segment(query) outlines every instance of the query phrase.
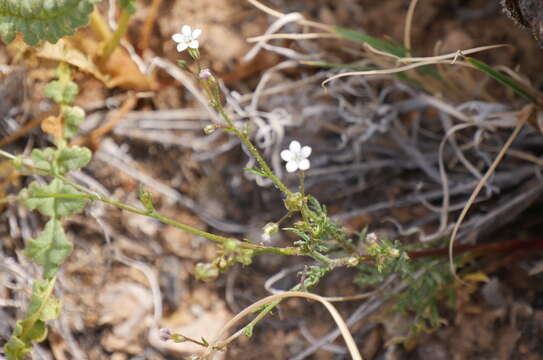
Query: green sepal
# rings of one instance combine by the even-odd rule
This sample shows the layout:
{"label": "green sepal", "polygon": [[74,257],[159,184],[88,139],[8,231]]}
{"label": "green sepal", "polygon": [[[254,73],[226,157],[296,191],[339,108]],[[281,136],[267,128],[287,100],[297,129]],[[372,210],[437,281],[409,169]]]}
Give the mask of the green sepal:
{"label": "green sepal", "polygon": [[[73,186],[62,183],[59,179],[55,179],[48,185],[42,186],[35,182],[31,183],[27,189],[23,189],[19,194],[22,200],[23,204],[32,210],[36,209],[44,215],[52,217],[59,217],[74,214],[82,211],[86,203],[86,199],[74,197],[70,198],[71,195],[84,195],[77,191]],[[67,196],[65,198],[59,197],[51,197],[52,194],[58,194]]]}
{"label": "green sepal", "polygon": [[[43,231],[37,238],[30,241],[25,250],[25,255],[43,267],[44,277],[48,279],[54,276],[58,271],[60,266],[71,253],[73,249],[72,243],[68,241],[61,224],[60,220],[52,217],[47,223]],[[56,317],[55,313],[44,313],[44,320],[48,320]],[[50,312],[54,309],[48,309]]]}
{"label": "green sepal", "polygon": [[88,148],[84,147],[73,146],[71,147],[65,147],[58,150],[57,157],[57,169],[60,174],[64,174],[70,171],[79,169],[87,165],[90,161],[92,157],[92,152]]}

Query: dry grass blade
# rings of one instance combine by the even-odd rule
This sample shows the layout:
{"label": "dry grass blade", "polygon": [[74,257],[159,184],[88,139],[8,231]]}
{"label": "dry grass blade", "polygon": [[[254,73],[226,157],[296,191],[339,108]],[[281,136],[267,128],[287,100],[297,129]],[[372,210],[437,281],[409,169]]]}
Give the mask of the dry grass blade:
{"label": "dry grass blade", "polygon": [[517,125],[499,153],[492,164],[489,168],[472,193],[457,220],[454,226],[449,242],[449,256],[450,270],[454,277],[460,280],[457,276],[453,258],[453,248],[456,236],[461,225],[467,213],[482,189],[501,161],[507,152],[512,143],[517,136],[524,125],[533,114],[536,109],[533,104],[528,105],[519,113]]}
{"label": "dry grass blade", "polygon": [[204,359],[211,355],[216,347],[220,348],[230,343],[244,333],[242,329],[221,342],[220,339],[228,329],[250,314],[261,307],[275,301],[292,297],[299,297],[317,301],[324,305],[336,323],[346,343],[348,349],[353,360],[362,360],[362,357],[347,326],[339,313],[331,303],[321,296],[311,293],[295,291],[291,291],[269,296],[254,303],[239,313],[225,325],[217,337],[215,341],[213,341],[202,356]]}
{"label": "dry grass blade", "polygon": [[404,45],[408,52],[409,51],[411,50],[411,30],[414,13],[415,8],[418,2],[418,0],[411,0],[408,10],[406,18],[405,28],[404,35]]}
{"label": "dry grass blade", "polygon": [[345,72],[331,77],[322,82],[323,87],[332,80],[344,77],[353,76],[382,75],[399,73],[424,66],[448,63],[452,60],[454,64],[469,67],[474,67],[467,62],[459,61],[455,60],[460,56],[498,48],[508,46],[503,44],[497,45],[493,45],[474,48],[455,52],[439,56],[427,57],[410,57],[400,58],[393,54],[386,54],[386,52],[380,51],[366,44],[366,48],[377,54],[396,58],[399,63],[414,63],[394,68],[375,70]]}

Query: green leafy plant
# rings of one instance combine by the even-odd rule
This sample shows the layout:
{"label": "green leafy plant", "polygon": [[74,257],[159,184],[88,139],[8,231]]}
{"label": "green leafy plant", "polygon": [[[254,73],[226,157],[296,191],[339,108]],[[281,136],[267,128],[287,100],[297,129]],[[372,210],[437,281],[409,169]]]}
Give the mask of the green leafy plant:
{"label": "green leafy plant", "polygon": [[[67,237],[62,224],[62,218],[82,211],[88,201],[79,197],[81,193],[74,187],[54,177],[47,185],[33,182],[19,193],[19,200],[31,210],[36,210],[49,219],[41,233],[27,244],[25,255],[42,267],[42,278],[34,282],[32,294],[26,317],[18,322],[10,339],[4,347],[8,359],[13,360],[22,359],[31,349],[32,341],[43,341],[47,335],[46,321],[57,318],[61,306],[60,301],[53,296],[54,285],[59,268],[73,250],[73,245]],[[71,71],[67,65],[61,63],[56,71],[58,79],[49,83],[44,94],[60,104],[60,115],[50,120],[49,128],[53,128],[55,147],[32,150],[30,163],[21,157],[14,160],[21,170],[31,170],[37,173],[52,175],[63,176],[69,172],[84,167],[91,159],[91,151],[86,148],[67,145],[67,140],[75,134],[78,124],[84,119],[84,112],[81,108],[70,106],[78,92],[78,87],[71,79]],[[56,197],[50,197],[53,193]]]}
{"label": "green leafy plant", "polygon": [[54,43],[64,36],[73,35],[77,28],[88,24],[90,15],[93,12],[94,4],[100,0],[7,0],[0,2],[0,38],[7,43],[12,42],[17,33],[22,33],[24,40],[30,45],[37,45],[39,41],[44,40]]}

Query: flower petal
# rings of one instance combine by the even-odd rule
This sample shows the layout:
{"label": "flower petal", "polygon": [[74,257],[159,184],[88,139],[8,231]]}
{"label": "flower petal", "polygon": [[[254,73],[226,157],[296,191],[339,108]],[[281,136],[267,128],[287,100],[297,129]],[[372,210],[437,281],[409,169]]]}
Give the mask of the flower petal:
{"label": "flower petal", "polygon": [[177,50],[178,52],[182,52],[187,49],[188,45],[185,43],[179,43],[177,46]]}
{"label": "flower petal", "polygon": [[178,33],[172,35],[172,39],[176,42],[183,42],[184,40],[184,36],[182,34]]}
{"label": "flower petal", "polygon": [[181,32],[184,36],[189,37],[191,36],[192,30],[191,32],[191,27],[187,25],[184,25],[181,30]]}
{"label": "flower petal", "polygon": [[294,157],[294,154],[289,150],[284,150],[282,151],[281,151],[280,155],[283,160],[287,162],[292,161]]}
{"label": "flower petal", "polygon": [[311,147],[307,146],[303,146],[301,149],[301,153],[302,157],[307,158],[311,155],[312,149]]}
{"label": "flower petal", "polygon": [[286,168],[287,172],[291,173],[296,171],[298,168],[298,163],[294,161],[289,161],[288,163],[287,161]]}
{"label": "flower petal", "polygon": [[199,45],[199,42],[197,40],[193,40],[187,45],[190,47],[194,49],[198,49]]}
{"label": "flower petal", "polygon": [[308,170],[310,167],[310,161],[306,159],[304,159],[298,162],[298,168],[303,171]]}
{"label": "flower petal", "polygon": [[202,34],[202,30],[200,29],[194,29],[192,32],[192,39],[196,39]]}
{"label": "flower petal", "polygon": [[289,146],[290,151],[291,151],[295,153],[299,153],[301,148],[301,144],[297,141],[295,140],[291,142]]}

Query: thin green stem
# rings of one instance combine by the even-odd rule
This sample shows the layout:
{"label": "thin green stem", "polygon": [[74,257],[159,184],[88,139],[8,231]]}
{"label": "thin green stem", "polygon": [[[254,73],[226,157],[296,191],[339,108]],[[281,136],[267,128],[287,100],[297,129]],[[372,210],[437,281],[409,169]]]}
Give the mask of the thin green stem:
{"label": "thin green stem", "polygon": [[303,197],[304,196],[305,198],[305,172],[303,171],[299,171],[299,190]]}
{"label": "thin green stem", "polygon": [[100,56],[100,62],[105,63],[109,58],[114,51],[119,45],[121,40],[127,32],[128,28],[129,21],[132,14],[125,9],[123,9],[120,16],[117,27],[110,37],[104,42]]}
{"label": "thin green stem", "polygon": [[[60,175],[54,176],[64,182],[68,183],[84,193],[80,194],[39,193],[33,193],[33,197],[37,197],[48,198],[46,197],[65,199],[85,199],[95,201],[100,201],[107,203],[123,210],[128,211],[133,213],[150,217],[172,226],[221,244],[231,239],[206,232],[164,216],[153,210],[142,209],[129,205],[90,191],[84,187]],[[260,254],[269,253],[281,255],[291,255],[298,256],[303,255],[299,249],[292,247],[283,248],[269,247],[246,242],[240,242],[240,246],[245,249],[249,249],[254,251],[255,255]]]}
{"label": "thin green stem", "polygon": [[93,32],[96,37],[101,41],[105,41],[111,37],[111,32],[104,19],[96,5],[91,16],[89,25]]}
{"label": "thin green stem", "polygon": [[220,103],[215,107],[219,112],[219,113],[227,122],[231,126],[230,130],[237,136],[238,136],[243,143],[247,148],[251,154],[257,161],[262,170],[266,175],[275,184],[277,188],[283,192],[285,196],[291,195],[291,192],[281,181],[273,172],[269,167],[266,162],[262,157],[257,149],[250,140],[248,136],[243,132],[236,128],[231,120]]}
{"label": "thin green stem", "polygon": [[215,84],[210,85],[207,81],[201,81],[204,90],[210,99],[212,106],[218,111],[221,116],[230,127],[226,130],[233,132],[243,143],[247,148],[251,154],[257,161],[261,169],[269,179],[271,179],[278,189],[283,192],[285,196],[289,196],[291,192],[272,171],[269,167],[266,162],[260,154],[257,148],[253,144],[246,133],[238,129],[228,115],[221,103],[220,94],[217,85]]}
{"label": "thin green stem", "polygon": [[315,259],[328,266],[330,266],[334,264],[334,261],[331,259],[320,253],[316,251],[312,251],[309,255]]}

